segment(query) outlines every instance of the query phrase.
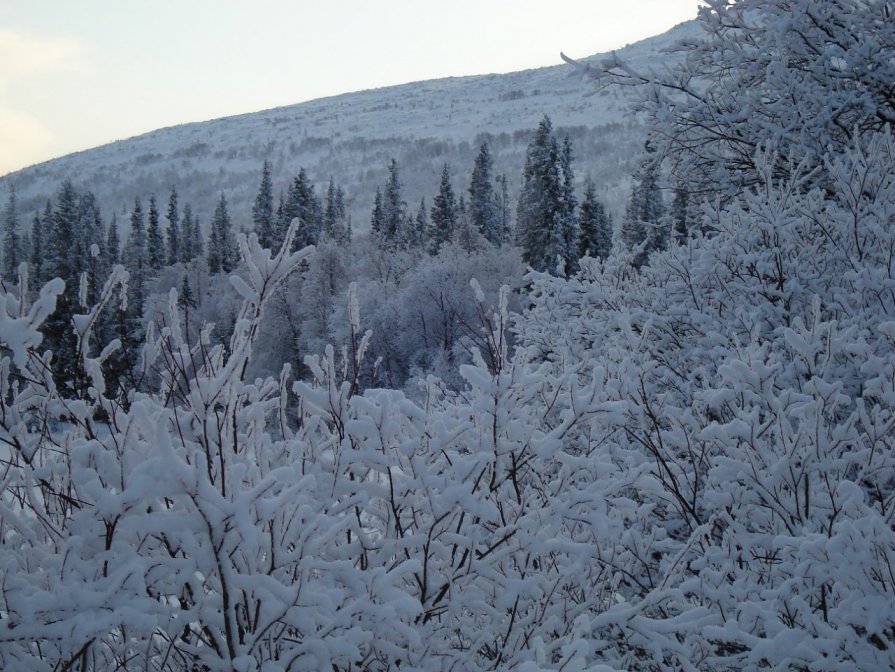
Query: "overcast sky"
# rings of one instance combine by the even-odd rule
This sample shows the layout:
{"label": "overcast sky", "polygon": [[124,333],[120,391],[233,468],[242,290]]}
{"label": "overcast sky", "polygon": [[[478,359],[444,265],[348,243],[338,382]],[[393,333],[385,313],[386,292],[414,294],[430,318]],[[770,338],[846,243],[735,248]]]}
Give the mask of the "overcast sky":
{"label": "overcast sky", "polygon": [[557,64],[560,50],[579,57],[607,51],[662,32],[697,15],[698,0],[421,0],[125,0],[0,0],[0,175],[48,159],[170,125],[256,111],[352,91],[439,77],[504,72]]}

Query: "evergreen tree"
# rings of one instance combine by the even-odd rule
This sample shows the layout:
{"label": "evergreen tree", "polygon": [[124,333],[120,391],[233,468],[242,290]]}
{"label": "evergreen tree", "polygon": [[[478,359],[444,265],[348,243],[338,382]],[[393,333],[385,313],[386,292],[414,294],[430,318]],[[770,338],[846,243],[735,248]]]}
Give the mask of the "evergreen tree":
{"label": "evergreen tree", "polygon": [[553,134],[552,123],[545,115],[528,147],[522,185],[517,212],[519,241],[523,249],[523,258],[533,269],[544,272],[555,272],[560,263],[563,271],[568,271],[574,262],[572,241],[574,233],[573,222],[569,212],[571,184],[571,152],[567,142],[561,152]]}
{"label": "evergreen tree", "polygon": [[270,162],[265,160],[262,167],[261,183],[252,210],[252,217],[255,231],[263,248],[273,249],[275,234],[275,227],[272,184],[270,172]]}
{"label": "evergreen tree", "polygon": [[130,376],[137,359],[139,349],[143,342],[143,315],[148,268],[147,235],[141,201],[137,196],[130,218],[130,229],[123,256],[125,265],[129,272],[127,299],[125,306],[119,308],[117,327],[118,337],[122,344],[121,350],[110,362],[110,368],[115,380],[124,380]]}
{"label": "evergreen tree", "polygon": [[689,192],[682,186],[678,186],[675,190],[671,207],[672,235],[675,243],[679,244],[683,244],[686,240],[689,234],[690,225],[689,206]]}
{"label": "evergreen tree", "polygon": [[77,301],[79,285],[79,271],[82,264],[76,232],[79,224],[78,195],[71,182],[67,180],[61,186],[52,212],[44,249],[45,257],[44,273],[47,279],[57,277],[65,281],[65,291],[58,297],[55,311],[45,322],[43,328],[45,338],[44,347],[54,353],[56,383],[61,387],[72,386],[77,365],[75,335],[72,326],[72,318],[77,309]]}
{"label": "evergreen tree", "polygon": [[108,229],[106,240],[106,253],[110,267],[120,263],[120,237],[117,222],[117,217],[114,213]]}
{"label": "evergreen tree", "polygon": [[457,204],[456,215],[456,221],[454,238],[457,243],[467,254],[471,254],[479,248],[482,237],[478,229],[473,223],[466,204],[465,197],[461,196]]}
{"label": "evergreen tree", "polygon": [[587,255],[604,259],[610,254],[612,242],[612,228],[611,219],[596,196],[596,191],[592,180],[587,180],[584,197],[580,207],[577,253],[579,258]]}
{"label": "evergreen tree", "polygon": [[570,139],[565,136],[560,157],[562,172],[562,208],[559,221],[560,233],[563,244],[563,255],[565,259],[565,273],[569,275],[576,266],[578,258],[577,251],[578,236],[577,201],[574,192],[574,174],[572,166],[573,153]]}
{"label": "evergreen tree", "polygon": [[[205,245],[199,221],[198,216],[192,216],[192,225],[190,231],[190,237],[192,249],[192,258],[194,259],[203,257],[205,253]],[[190,207],[188,203],[186,207]]]}
{"label": "evergreen tree", "polygon": [[229,273],[237,266],[237,249],[232,230],[232,224],[227,209],[226,197],[222,193],[214,214],[211,225],[207,257],[209,272],[214,273],[220,272]]}
{"label": "evergreen tree", "polygon": [[414,248],[425,249],[427,246],[430,229],[430,224],[428,214],[428,210],[425,202],[425,198],[422,198],[414,220],[412,245]]}
{"label": "evergreen tree", "polygon": [[62,185],[57,196],[46,241],[46,264],[49,278],[58,277],[66,281],[66,292],[77,292],[78,280],[78,273],[81,267],[80,251],[76,234],[79,220],[79,211],[78,206],[79,196],[70,181],[66,180]]}
{"label": "evergreen tree", "polygon": [[431,213],[430,254],[436,255],[442,246],[453,239],[457,225],[457,205],[451,181],[449,165],[445,163],[443,167],[438,193],[435,197]]}
{"label": "evergreen tree", "polygon": [[344,199],[344,193],[341,187],[336,186],[332,176],[327,191],[326,202],[323,219],[323,231],[333,241],[339,245],[345,247],[350,243],[350,232],[348,224]]}
{"label": "evergreen tree", "polygon": [[86,301],[86,306],[91,306],[99,299],[99,291],[111,267],[105,250],[106,246],[105,231],[100,210],[93,192],[88,192],[80,196],[77,235],[78,240],[77,244],[81,261],[79,272],[86,273],[87,288]]}
{"label": "evergreen tree", "polygon": [[166,234],[167,240],[167,264],[172,265],[182,261],[180,248],[182,239],[181,224],[178,207],[178,198],[176,187],[172,185],[166,215],[168,222]]}
{"label": "evergreen tree", "polygon": [[51,230],[52,211],[50,202],[48,200],[42,217],[35,215],[32,225],[29,277],[32,292],[39,290],[48,279],[48,266],[45,260],[45,253],[48,248],[46,239]]}
{"label": "evergreen tree", "polygon": [[371,234],[378,244],[382,244],[382,239],[384,232],[384,223],[383,200],[381,188],[377,187],[374,198],[374,202],[371,215]]}
{"label": "evergreen tree", "polygon": [[642,265],[652,251],[666,248],[668,239],[667,225],[664,221],[665,208],[658,182],[658,173],[659,167],[657,159],[652,156],[654,150],[648,142],[646,148],[647,156],[635,176],[630,199],[621,228],[622,240],[628,248],[635,251],[634,263],[638,266]]}
{"label": "evergreen tree", "polygon": [[190,203],[185,203],[183,213],[180,225],[180,236],[179,249],[180,261],[186,263],[194,259],[198,254],[195,244],[194,224]]}
{"label": "evergreen tree", "polygon": [[125,264],[132,275],[132,282],[135,271],[142,276],[147,264],[147,238],[143,211],[140,199],[136,196],[130,219],[130,229],[128,239],[125,247],[124,258]]}
{"label": "evergreen tree", "polygon": [[499,245],[502,239],[498,209],[497,196],[495,192],[492,175],[493,163],[488,142],[483,142],[474,163],[469,190],[469,212],[472,223],[485,239],[494,244]]}
{"label": "evergreen tree", "polygon": [[160,226],[160,217],[156,202],[155,196],[151,195],[149,203],[149,213],[147,233],[147,260],[149,268],[151,272],[158,272],[164,264],[166,256],[163,239]]}
{"label": "evergreen tree", "polygon": [[221,244],[219,238],[219,233],[216,227],[212,225],[209,230],[208,249],[206,259],[208,270],[210,274],[219,274],[222,270],[222,265]]}
{"label": "evergreen tree", "polygon": [[497,206],[498,238],[492,242],[498,245],[502,245],[511,242],[513,238],[512,231],[512,217],[509,193],[508,183],[506,175],[502,174],[497,179],[497,187],[496,198]]}
{"label": "evergreen tree", "polygon": [[188,278],[188,274],[184,273],[181,284],[180,291],[178,297],[178,305],[186,311],[196,307],[195,297]]}
{"label": "evergreen tree", "polygon": [[407,247],[406,237],[408,228],[407,223],[406,204],[402,197],[402,186],[400,181],[398,165],[396,160],[392,159],[389,165],[389,175],[382,196],[382,213],[383,219],[382,242],[389,247],[403,249]]}
{"label": "evergreen tree", "polygon": [[278,249],[282,246],[283,239],[289,224],[286,220],[286,215],[285,196],[281,191],[275,217],[275,221],[273,241],[273,248]]}
{"label": "evergreen tree", "polygon": [[16,204],[15,188],[11,186],[4,214],[3,227],[3,243],[2,278],[8,282],[15,282],[19,265],[23,260],[21,239],[18,230],[19,225]]}
{"label": "evergreen tree", "polygon": [[286,230],[293,219],[298,218],[300,224],[293,243],[293,251],[315,244],[319,237],[322,227],[323,213],[322,206],[315,193],[314,187],[311,183],[304,168],[302,168],[291,184],[286,199],[284,207],[284,219],[282,223],[284,227],[280,235],[284,236]]}

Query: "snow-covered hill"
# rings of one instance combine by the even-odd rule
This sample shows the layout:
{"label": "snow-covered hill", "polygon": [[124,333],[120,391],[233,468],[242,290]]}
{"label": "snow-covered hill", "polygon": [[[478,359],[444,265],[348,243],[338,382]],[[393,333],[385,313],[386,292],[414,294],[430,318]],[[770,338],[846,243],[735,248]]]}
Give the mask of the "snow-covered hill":
{"label": "snow-covered hill", "polygon": [[[451,163],[457,187],[465,190],[477,145],[484,138],[490,139],[497,172],[506,173],[513,193],[519,180],[529,135],[546,113],[561,133],[568,133],[574,142],[579,181],[589,174],[598,184],[610,209],[618,213],[626,195],[627,184],[644,132],[628,110],[627,91],[597,88],[566,64],[508,74],[439,79],[342,95],[260,112],[166,128],[36,165],[0,178],[0,193],[15,185],[22,220],[28,222],[65,178],[96,194],[108,218],[114,209],[120,219],[129,211],[135,196],[147,197],[153,193],[163,202],[172,185],[176,185],[182,202],[190,202],[204,223],[209,219],[219,193],[226,193],[236,225],[247,225],[264,158],[271,161],[276,189],[283,189],[302,166],[322,190],[331,175],[345,188],[356,227],[366,227],[375,188],[383,182],[390,157],[399,161],[407,200],[414,209],[421,197],[434,195],[443,162]],[[619,52],[634,65],[662,65],[667,46],[699,29],[687,22],[662,35],[631,45]],[[600,55],[585,60],[600,61]]]}

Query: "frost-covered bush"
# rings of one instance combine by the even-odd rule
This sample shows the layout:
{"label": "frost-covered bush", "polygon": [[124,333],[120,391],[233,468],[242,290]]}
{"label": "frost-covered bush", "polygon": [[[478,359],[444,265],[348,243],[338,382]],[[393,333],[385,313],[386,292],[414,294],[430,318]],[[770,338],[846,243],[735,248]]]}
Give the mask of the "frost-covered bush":
{"label": "frost-covered bush", "polygon": [[[575,436],[568,450],[592,450],[596,428],[600,453],[632,487],[619,503],[601,493],[602,506],[646,509],[650,513],[620,536],[605,536],[596,544],[610,561],[620,601],[601,616],[589,616],[599,652],[618,665],[644,669],[862,669],[888,669],[895,661],[895,614],[890,607],[894,598],[895,530],[890,523],[895,499],[895,423],[892,375],[895,358],[892,253],[895,249],[895,145],[889,133],[871,134],[844,156],[828,159],[825,169],[833,191],[805,189],[799,169],[786,170],[792,179],[776,182],[773,156],[758,155],[755,169],[764,182],[733,205],[704,215],[716,234],[651,258],[651,267],[634,276],[626,259],[591,261],[574,280],[536,279],[534,306],[517,327],[528,356],[554,378],[570,371],[602,385],[608,398],[620,404],[622,411]],[[557,405],[572,408],[556,388]]]}
{"label": "frost-covered bush", "polygon": [[[701,33],[675,47],[684,60],[672,69],[638,70],[615,58],[603,63],[604,77],[616,83],[641,86],[641,106],[650,113],[651,142],[669,162],[682,184],[699,194],[730,196],[762,181],[752,162],[756,150],[770,142],[781,155],[819,167],[825,155],[847,150],[862,133],[881,131],[895,121],[895,97],[891,94],[895,73],[895,25],[891,0],[707,0],[700,9]],[[822,170],[814,177],[823,180]]]}

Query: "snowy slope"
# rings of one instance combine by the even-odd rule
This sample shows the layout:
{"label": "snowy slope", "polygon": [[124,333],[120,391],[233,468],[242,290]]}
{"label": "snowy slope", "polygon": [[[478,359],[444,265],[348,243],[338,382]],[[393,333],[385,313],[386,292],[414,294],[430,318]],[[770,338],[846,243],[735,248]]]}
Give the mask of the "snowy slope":
{"label": "snowy slope", "polygon": [[[410,208],[435,192],[442,163],[451,163],[457,188],[465,190],[478,142],[490,138],[497,171],[506,173],[513,191],[518,183],[530,132],[546,113],[561,132],[568,132],[574,141],[578,179],[593,176],[611,209],[619,212],[644,132],[628,111],[628,91],[599,90],[567,64],[514,73],[434,80],[348,94],[250,114],[171,127],[49,161],[0,178],[0,194],[12,183],[16,187],[22,221],[28,221],[65,178],[73,180],[77,188],[93,190],[108,217],[114,209],[122,220],[137,195],[145,199],[154,192],[163,204],[172,185],[176,185],[182,202],[190,202],[204,223],[209,219],[219,193],[226,193],[236,223],[247,225],[264,158],[271,159],[276,190],[283,190],[302,166],[322,191],[331,174],[345,188],[356,227],[365,228],[374,191],[384,180],[388,160],[393,157],[399,162]],[[669,57],[662,51],[677,39],[694,34],[694,23],[683,24],[660,36],[627,47],[619,52],[635,66],[660,65]]]}

